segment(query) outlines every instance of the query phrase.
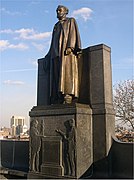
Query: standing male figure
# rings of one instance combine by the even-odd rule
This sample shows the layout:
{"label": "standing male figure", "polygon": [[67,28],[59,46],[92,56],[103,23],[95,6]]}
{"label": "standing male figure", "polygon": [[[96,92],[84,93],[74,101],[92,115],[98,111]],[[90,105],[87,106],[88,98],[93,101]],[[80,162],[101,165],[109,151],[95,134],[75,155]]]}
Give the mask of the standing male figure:
{"label": "standing male figure", "polygon": [[75,99],[79,97],[79,93],[78,62],[78,54],[80,53],[81,49],[81,44],[80,37],[77,25],[75,19],[66,17],[68,13],[68,9],[64,6],[59,5],[57,8],[56,13],[57,11],[57,17],[59,20],[55,25],[53,31],[51,44],[50,49],[48,53],[45,57],[44,64],[44,66],[46,69],[49,63],[50,73],[50,92],[51,104],[64,103],[70,103]]}
{"label": "standing male figure", "polygon": [[38,126],[38,122],[37,120],[33,120],[32,122],[31,120],[30,127],[30,149],[31,151],[30,156],[31,154],[30,161],[30,170],[36,172],[36,171],[39,172],[39,154],[41,146],[41,136],[39,135]]}
{"label": "standing male figure", "polygon": [[65,174],[68,175],[75,176],[76,167],[75,169],[76,163],[76,132],[75,123],[74,119],[69,119],[67,122],[66,120],[64,124],[66,128],[66,133],[65,133],[59,129],[56,130],[57,134],[58,132],[62,138],[63,144],[64,148],[63,146],[64,151],[63,156],[64,154],[64,162]]}

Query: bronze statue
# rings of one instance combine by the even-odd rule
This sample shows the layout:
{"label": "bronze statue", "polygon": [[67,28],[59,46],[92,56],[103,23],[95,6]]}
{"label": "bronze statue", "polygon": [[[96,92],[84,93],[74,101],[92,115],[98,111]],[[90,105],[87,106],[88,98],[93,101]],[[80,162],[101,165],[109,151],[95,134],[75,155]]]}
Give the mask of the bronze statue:
{"label": "bronze statue", "polygon": [[64,103],[71,103],[73,99],[74,100],[79,97],[78,65],[78,56],[81,52],[81,44],[80,37],[77,25],[75,19],[66,17],[66,14],[67,16],[69,9],[64,6],[59,5],[57,8],[56,13],[57,11],[57,17],[59,20],[55,25],[53,31],[51,44],[50,49],[48,53],[45,57],[44,64],[45,69],[50,68],[50,92],[51,104]]}
{"label": "bronze statue", "polygon": [[30,162],[30,170],[36,172],[36,171],[39,172],[39,154],[41,146],[41,135],[40,137],[39,132],[37,128],[38,126],[38,122],[37,120],[33,120],[32,122],[31,120],[30,129],[30,148],[31,152],[30,155],[31,153]]}
{"label": "bronze statue", "polygon": [[75,153],[76,149],[76,131],[74,123],[75,123],[74,120],[75,119],[71,119],[67,121],[64,124],[66,128],[66,133],[62,132],[61,130],[57,129],[56,132],[59,133],[62,138],[63,143],[64,147],[64,160],[65,174],[68,175],[75,176],[75,172],[76,168],[75,169],[76,163],[76,151]]}

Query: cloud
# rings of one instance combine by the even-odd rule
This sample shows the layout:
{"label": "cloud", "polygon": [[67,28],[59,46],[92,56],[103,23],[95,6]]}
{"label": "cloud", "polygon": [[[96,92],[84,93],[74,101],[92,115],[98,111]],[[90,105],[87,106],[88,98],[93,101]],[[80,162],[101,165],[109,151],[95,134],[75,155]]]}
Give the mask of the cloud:
{"label": "cloud", "polygon": [[40,3],[37,1],[32,1],[31,4],[34,5],[36,5]]}
{"label": "cloud", "polygon": [[31,68],[33,69],[14,69],[6,70],[2,71],[2,73],[6,73],[19,72],[31,71],[35,71],[37,69],[33,68],[35,69]]}
{"label": "cloud", "polygon": [[11,34],[14,32],[10,29],[6,29],[4,30],[0,30],[0,33]]}
{"label": "cloud", "polygon": [[22,43],[20,43],[16,45],[12,44],[9,45],[8,48],[13,49],[18,49],[23,50],[28,49],[28,46]]}
{"label": "cloud", "polygon": [[37,5],[41,2],[37,1],[32,1],[31,0],[30,5]]}
{"label": "cloud", "polygon": [[9,80],[5,80],[3,83],[7,85],[23,85],[26,84],[22,81],[17,81]]}
{"label": "cloud", "polygon": [[83,21],[86,21],[90,19],[91,19],[91,15],[93,11],[92,9],[85,7],[82,8],[77,10],[75,10],[73,11],[72,16],[74,16],[76,18],[81,18],[85,20]]}
{"label": "cloud", "polygon": [[12,44],[8,42],[10,41],[6,40],[0,40],[0,51],[3,51],[7,49],[12,49],[25,50],[29,48],[26,44],[21,43],[17,44]]}
{"label": "cloud", "polygon": [[52,32],[45,32],[39,33],[33,29],[25,28],[21,28],[23,29],[14,30],[14,31],[10,29],[1,30],[0,33],[3,34],[1,33],[10,34],[14,34],[19,36],[14,39],[19,39],[32,40],[40,40],[50,38],[52,34]]}
{"label": "cloud", "polygon": [[38,67],[38,63],[36,59],[35,61],[32,61],[31,64],[36,67]]}
{"label": "cloud", "polygon": [[35,43],[33,42],[32,44],[36,49],[40,51],[44,51],[44,45],[42,44]]}
{"label": "cloud", "polygon": [[50,32],[48,32],[38,33],[32,29],[26,29],[22,28],[24,29],[17,30],[14,32],[19,34],[19,38],[21,39],[34,40],[38,40],[45,39],[50,37],[52,33]]}
{"label": "cloud", "polygon": [[133,70],[134,65],[133,61],[134,63],[134,61],[133,57],[126,57],[123,59],[118,60],[118,62],[113,63],[113,68],[116,69],[128,69]]}
{"label": "cloud", "polygon": [[[13,49],[24,50],[29,48],[30,46],[26,44],[30,42],[36,49],[40,51],[44,51],[44,49],[48,47],[48,44],[50,44],[50,40],[51,38],[52,32],[38,32],[31,28],[23,28],[15,30],[10,29],[6,29],[0,30],[0,34],[6,34],[11,35],[10,39],[13,41],[12,43],[7,40],[0,40],[0,51],[3,51],[7,49]],[[18,44],[17,45],[15,41],[20,41],[20,40],[23,41],[25,40],[25,45],[24,43],[18,42]],[[40,41],[40,43],[37,43],[37,41]],[[35,42],[36,40],[36,44]]]}
{"label": "cloud", "polygon": [[8,10],[5,8],[1,8],[0,11],[2,13],[4,13],[12,16],[17,15],[21,15],[23,13],[17,12],[12,12]]}
{"label": "cloud", "polygon": [[29,60],[28,58],[28,63],[34,67],[35,68],[37,68],[34,70],[37,70],[38,64],[38,60],[34,58],[30,58]]}
{"label": "cloud", "polygon": [[3,50],[7,48],[9,44],[8,40],[0,40],[0,49]]}

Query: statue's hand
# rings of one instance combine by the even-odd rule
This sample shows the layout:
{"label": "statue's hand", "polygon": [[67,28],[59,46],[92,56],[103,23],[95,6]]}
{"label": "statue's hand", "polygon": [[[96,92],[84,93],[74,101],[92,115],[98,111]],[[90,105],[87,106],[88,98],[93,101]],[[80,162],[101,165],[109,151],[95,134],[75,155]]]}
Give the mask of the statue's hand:
{"label": "statue's hand", "polygon": [[60,131],[57,129],[54,131],[58,133]]}
{"label": "statue's hand", "polygon": [[77,57],[80,58],[82,54],[82,50],[80,49],[79,49],[76,54],[77,54]]}
{"label": "statue's hand", "polygon": [[71,54],[72,50],[71,48],[67,48],[65,51],[65,55],[67,55]]}
{"label": "statue's hand", "polygon": [[55,132],[60,133],[61,133],[61,130],[60,129],[56,129]]}

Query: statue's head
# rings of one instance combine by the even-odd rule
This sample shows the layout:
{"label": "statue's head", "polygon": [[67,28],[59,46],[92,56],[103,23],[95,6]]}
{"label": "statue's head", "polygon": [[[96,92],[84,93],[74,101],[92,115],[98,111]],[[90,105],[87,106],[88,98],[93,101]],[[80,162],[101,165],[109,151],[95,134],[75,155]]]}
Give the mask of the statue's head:
{"label": "statue's head", "polygon": [[76,124],[75,123],[74,119],[70,119],[69,121],[68,119],[70,127],[72,127]]}
{"label": "statue's head", "polygon": [[68,8],[62,5],[59,5],[56,10],[57,14],[57,18],[60,20],[63,20],[61,19],[65,18],[69,11]]}
{"label": "statue's head", "polygon": [[36,120],[32,120],[34,121],[31,121],[30,127],[35,127],[35,129],[38,125],[38,121]]}

